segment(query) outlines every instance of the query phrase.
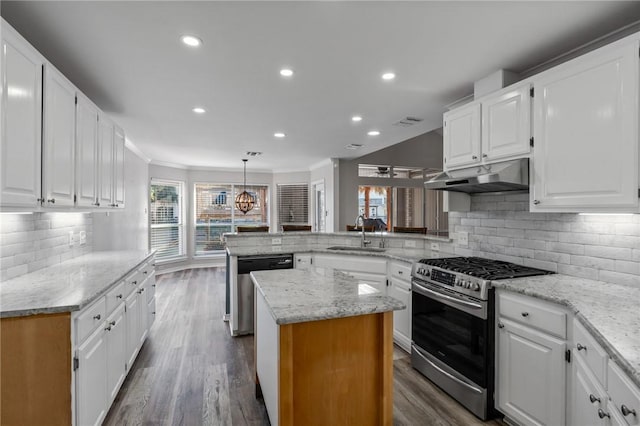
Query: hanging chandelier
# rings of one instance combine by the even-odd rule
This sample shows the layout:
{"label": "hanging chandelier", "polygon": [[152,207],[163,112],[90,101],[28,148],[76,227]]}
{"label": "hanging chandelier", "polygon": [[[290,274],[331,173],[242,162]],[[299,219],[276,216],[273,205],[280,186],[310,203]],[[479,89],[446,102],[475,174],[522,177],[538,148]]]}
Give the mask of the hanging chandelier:
{"label": "hanging chandelier", "polygon": [[250,211],[254,208],[255,202],[255,197],[246,191],[246,169],[247,159],[243,159],[244,167],[244,191],[236,196],[235,201],[236,208],[246,215],[246,213]]}

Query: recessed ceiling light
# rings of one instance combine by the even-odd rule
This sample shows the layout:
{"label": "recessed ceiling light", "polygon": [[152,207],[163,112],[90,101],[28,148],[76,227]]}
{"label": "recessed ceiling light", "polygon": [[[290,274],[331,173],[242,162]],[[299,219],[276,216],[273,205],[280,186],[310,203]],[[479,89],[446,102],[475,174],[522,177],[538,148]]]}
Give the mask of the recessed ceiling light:
{"label": "recessed ceiling light", "polygon": [[345,147],[345,148],[351,150],[355,150],[360,148],[363,146],[360,144],[350,144],[346,146]]}
{"label": "recessed ceiling light", "polygon": [[385,80],[391,80],[395,79],[396,75],[394,74],[396,73],[390,72],[382,74],[382,79]]}
{"label": "recessed ceiling light", "polygon": [[286,136],[285,133],[281,132],[276,132],[275,134],[274,132],[274,137],[279,138],[284,138]]}
{"label": "recessed ceiling light", "polygon": [[380,132],[376,130],[373,130],[366,133],[370,136],[376,136],[380,135]]}
{"label": "recessed ceiling light", "polygon": [[202,40],[199,38],[195,36],[189,35],[184,35],[181,37],[181,41],[188,46],[193,47],[198,47],[202,44]]}
{"label": "recessed ceiling light", "polygon": [[290,77],[294,74],[293,70],[286,68],[280,70],[280,75],[286,77]]}
{"label": "recessed ceiling light", "polygon": [[192,110],[194,113],[201,114],[205,113],[207,111],[204,108],[200,107],[194,107]]}
{"label": "recessed ceiling light", "polygon": [[351,118],[351,120],[354,122],[358,122],[362,121],[362,117],[358,115],[356,115]]}

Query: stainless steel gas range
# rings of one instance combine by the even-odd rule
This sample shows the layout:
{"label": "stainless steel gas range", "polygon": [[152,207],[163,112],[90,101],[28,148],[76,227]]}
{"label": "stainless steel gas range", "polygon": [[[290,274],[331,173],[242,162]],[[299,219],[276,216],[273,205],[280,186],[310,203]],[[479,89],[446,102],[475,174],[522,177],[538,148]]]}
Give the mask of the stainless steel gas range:
{"label": "stainless steel gas range", "polygon": [[475,257],[453,257],[436,259],[423,259],[413,265],[412,274],[412,366],[457,400],[478,417],[484,420],[493,416],[494,348],[494,296],[490,281],[496,280],[547,274],[551,272],[505,262]]}

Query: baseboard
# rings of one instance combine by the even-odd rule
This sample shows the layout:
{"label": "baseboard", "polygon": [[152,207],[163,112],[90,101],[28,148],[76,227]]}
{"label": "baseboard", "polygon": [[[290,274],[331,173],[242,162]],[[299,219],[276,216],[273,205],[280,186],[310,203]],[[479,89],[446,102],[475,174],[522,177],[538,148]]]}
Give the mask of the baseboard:
{"label": "baseboard", "polygon": [[394,331],[393,336],[395,342],[399,347],[405,351],[410,354],[411,352],[411,340],[402,334],[398,333],[399,332]]}

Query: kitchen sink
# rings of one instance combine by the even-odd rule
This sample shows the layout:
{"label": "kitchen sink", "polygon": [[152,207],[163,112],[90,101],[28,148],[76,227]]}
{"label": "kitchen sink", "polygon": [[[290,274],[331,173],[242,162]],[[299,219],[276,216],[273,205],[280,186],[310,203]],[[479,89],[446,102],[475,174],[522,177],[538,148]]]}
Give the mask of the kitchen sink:
{"label": "kitchen sink", "polygon": [[331,246],[333,247],[328,247],[328,250],[345,251],[351,251],[372,252],[383,252],[387,250],[385,248],[367,247],[363,247],[341,246]]}

